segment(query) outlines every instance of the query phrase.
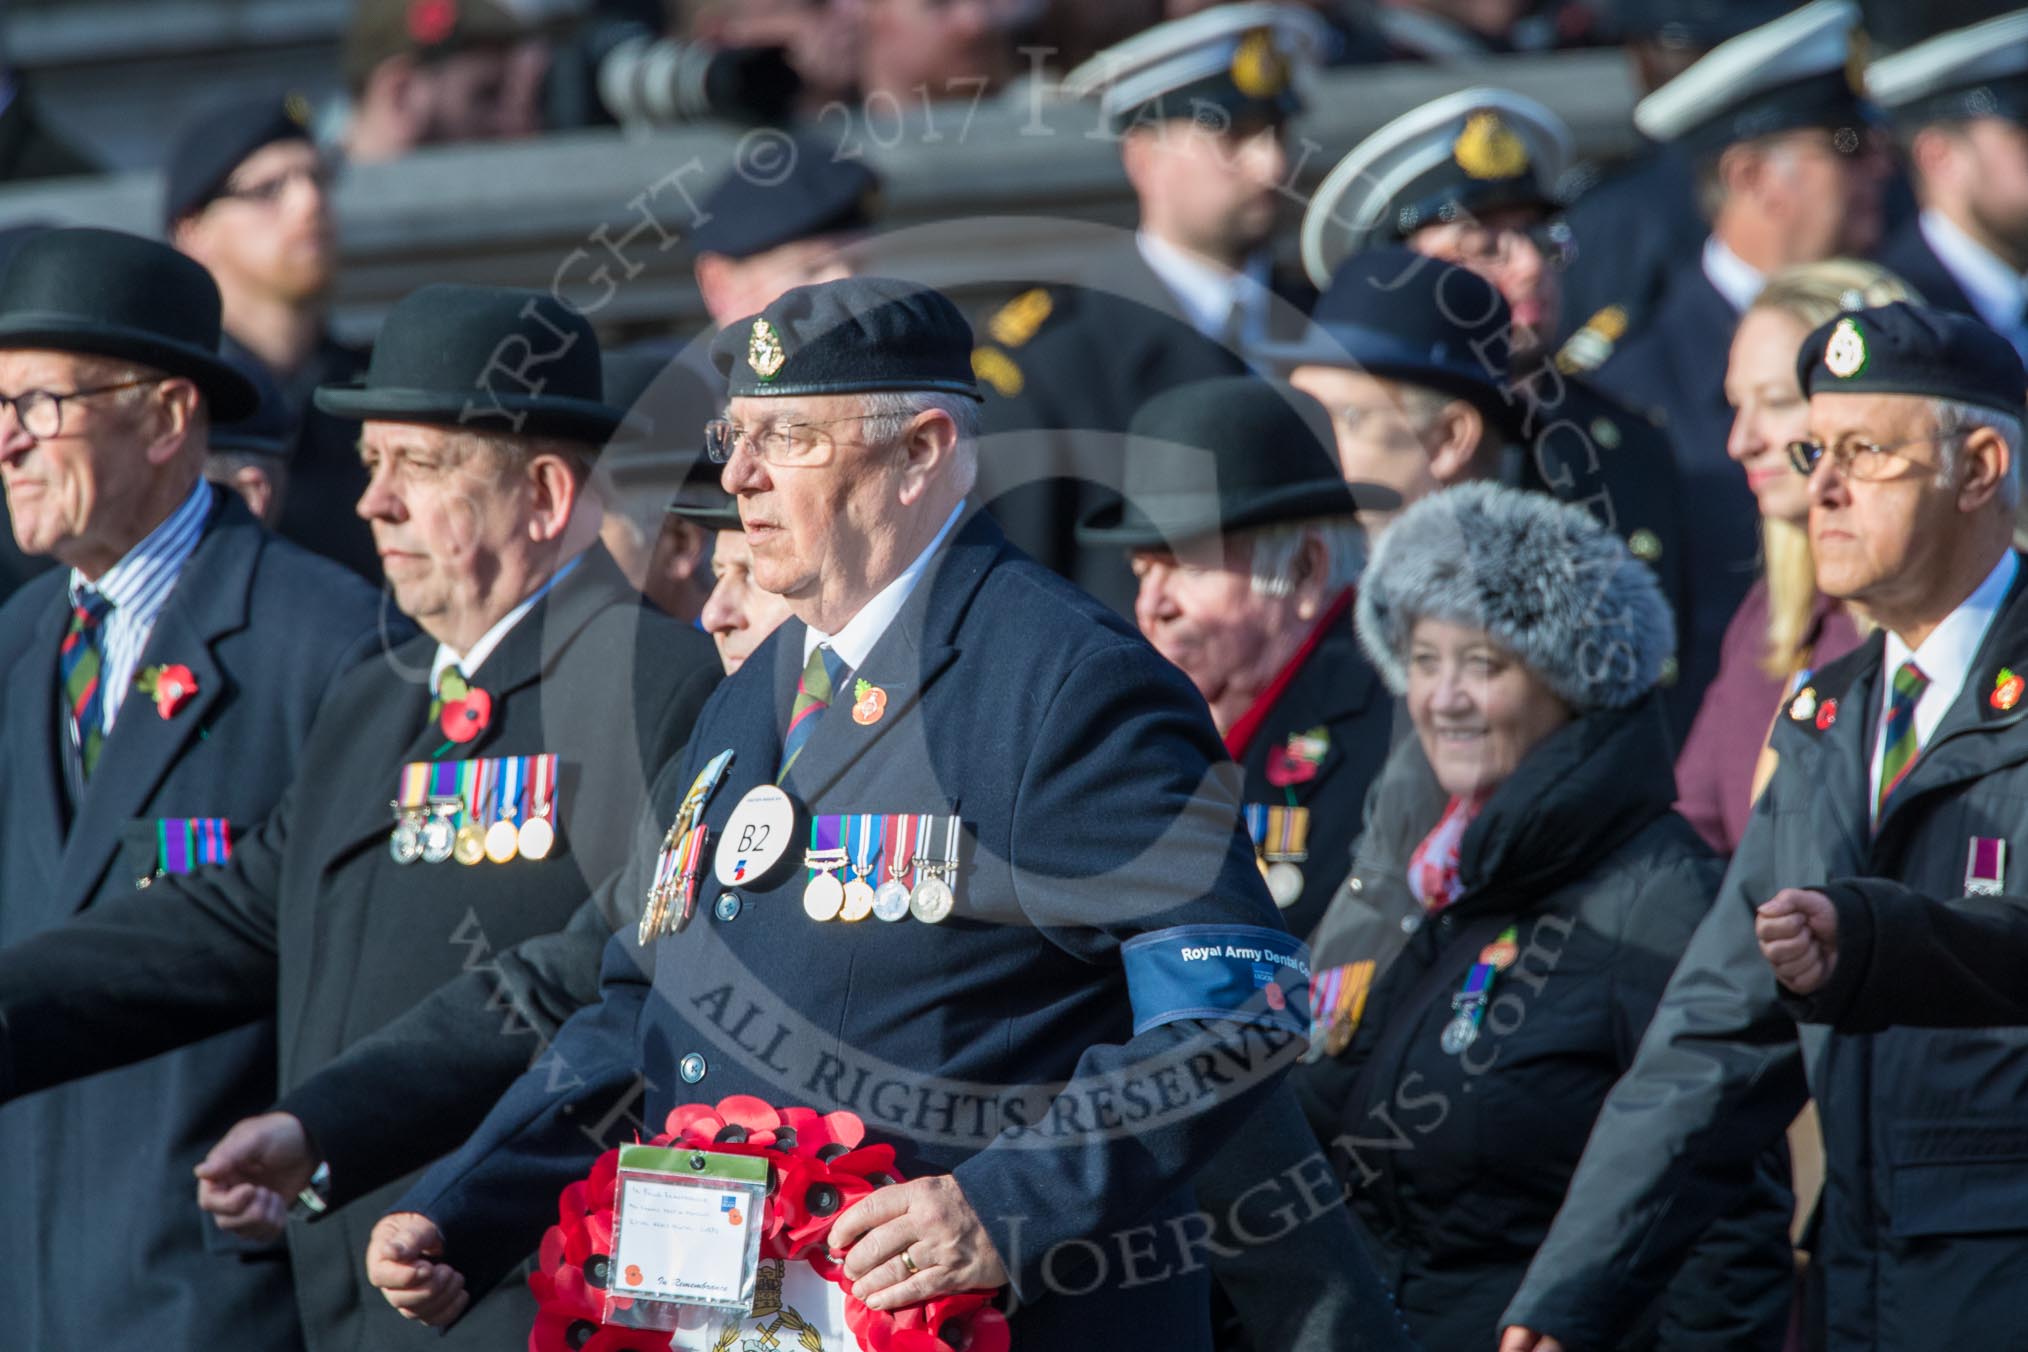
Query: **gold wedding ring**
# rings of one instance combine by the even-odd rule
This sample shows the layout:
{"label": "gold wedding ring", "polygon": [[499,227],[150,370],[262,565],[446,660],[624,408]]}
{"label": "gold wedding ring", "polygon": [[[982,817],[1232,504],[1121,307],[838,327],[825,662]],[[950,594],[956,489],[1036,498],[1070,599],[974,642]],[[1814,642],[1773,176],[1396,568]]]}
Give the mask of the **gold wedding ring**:
{"label": "gold wedding ring", "polygon": [[920,1269],[908,1250],[904,1249],[900,1256],[910,1276],[918,1275]]}

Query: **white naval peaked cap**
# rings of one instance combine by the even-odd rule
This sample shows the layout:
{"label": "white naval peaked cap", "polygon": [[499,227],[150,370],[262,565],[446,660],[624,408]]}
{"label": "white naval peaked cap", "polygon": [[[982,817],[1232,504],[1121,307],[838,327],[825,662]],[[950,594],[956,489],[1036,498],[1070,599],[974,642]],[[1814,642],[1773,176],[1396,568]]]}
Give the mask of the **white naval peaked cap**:
{"label": "white naval peaked cap", "polygon": [[[1124,120],[1146,105],[1204,82],[1222,82],[1229,78],[1241,95],[1268,99],[1284,94],[1293,76],[1319,63],[1332,37],[1329,25],[1314,10],[1302,5],[1255,0],[1250,3],[1224,4],[1156,26],[1090,57],[1064,77],[1059,92],[1072,99],[1098,99],[1105,114]],[[1190,109],[1181,106],[1176,115],[1190,116]]]}
{"label": "white naval peaked cap", "polygon": [[1933,121],[2000,115],[2018,120],[2028,115],[2028,8],[1938,35],[1869,64],[1865,73],[1869,95],[1899,120]]}
{"label": "white naval peaked cap", "polygon": [[1641,132],[1658,141],[1686,140],[1705,150],[1784,130],[1863,120],[1853,63],[1854,41],[1862,15],[1853,0],[1814,0],[1800,8],[1722,43],[1635,105],[1634,123]]}
{"label": "white naval peaked cap", "polygon": [[1551,193],[1570,162],[1574,146],[1567,124],[1545,104],[1508,90],[1483,85],[1449,94],[1403,113],[1358,144],[1323,179],[1305,211],[1300,232],[1302,264],[1313,284],[1322,289],[1345,258],[1380,244],[1405,238],[1420,227],[1513,205],[1555,206]]}

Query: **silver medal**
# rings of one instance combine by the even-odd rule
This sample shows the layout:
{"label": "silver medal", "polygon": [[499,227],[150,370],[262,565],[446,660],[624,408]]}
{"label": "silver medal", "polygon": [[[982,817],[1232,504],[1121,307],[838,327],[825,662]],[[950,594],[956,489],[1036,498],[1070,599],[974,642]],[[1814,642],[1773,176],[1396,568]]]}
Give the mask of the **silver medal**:
{"label": "silver medal", "polygon": [[891,879],[875,890],[872,910],[876,917],[885,922],[895,922],[908,918],[911,908],[911,893],[907,885],[900,881]]}
{"label": "silver medal", "polygon": [[949,918],[954,909],[955,899],[952,890],[940,877],[932,876],[919,882],[910,897],[909,908],[915,918],[925,923],[938,924]]}
{"label": "silver medal", "polygon": [[1304,878],[1300,869],[1295,864],[1283,861],[1271,864],[1266,871],[1266,881],[1271,895],[1278,908],[1285,910],[1293,906],[1301,896],[1304,889]]}
{"label": "silver medal", "polygon": [[395,862],[404,865],[414,864],[422,855],[422,829],[421,824],[413,814],[404,816],[394,827],[390,839],[390,853]]}
{"label": "silver medal", "polygon": [[439,813],[432,814],[420,830],[421,856],[425,862],[436,864],[451,859],[455,847],[456,831],[449,817]]}
{"label": "silver medal", "polygon": [[1451,1055],[1458,1055],[1468,1048],[1478,1037],[1478,1022],[1469,1013],[1458,1013],[1444,1028],[1441,1039],[1441,1045],[1444,1052]]}

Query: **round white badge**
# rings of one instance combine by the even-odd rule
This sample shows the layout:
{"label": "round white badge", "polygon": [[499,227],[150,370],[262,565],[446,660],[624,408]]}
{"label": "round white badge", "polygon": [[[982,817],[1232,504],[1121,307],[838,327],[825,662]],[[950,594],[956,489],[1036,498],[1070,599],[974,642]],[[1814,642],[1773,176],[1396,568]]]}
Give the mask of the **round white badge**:
{"label": "round white badge", "polygon": [[798,843],[796,829],[797,809],[789,795],[774,785],[760,785],[749,791],[734,808],[721,831],[714,858],[714,873],[720,885],[728,887],[760,885]]}

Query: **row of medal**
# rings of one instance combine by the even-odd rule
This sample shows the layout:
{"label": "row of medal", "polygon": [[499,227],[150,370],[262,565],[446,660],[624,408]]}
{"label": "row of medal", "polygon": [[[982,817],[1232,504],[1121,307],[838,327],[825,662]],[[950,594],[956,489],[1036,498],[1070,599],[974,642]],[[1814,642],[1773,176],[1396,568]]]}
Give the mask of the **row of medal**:
{"label": "row of medal", "polygon": [[1276,905],[1285,910],[1293,906],[1304,891],[1304,877],[1299,865],[1307,859],[1309,807],[1291,805],[1245,804],[1242,816],[1257,853],[1257,861]]}
{"label": "row of medal", "polygon": [[230,824],[225,818],[195,818],[191,819],[160,819],[157,823],[157,876],[172,876],[190,873],[200,867],[220,865],[230,861],[232,853]]}
{"label": "row of medal", "polygon": [[390,840],[390,855],[399,864],[457,862],[468,865],[545,859],[554,847],[557,806],[557,754],[458,761],[408,763],[400,772],[397,798],[390,803],[396,819]]}
{"label": "row of medal", "polygon": [[1451,1055],[1460,1055],[1477,1040],[1495,979],[1518,959],[1518,927],[1509,925],[1492,943],[1485,946],[1469,971],[1460,992],[1452,999],[1452,1017],[1446,1024],[1440,1036],[1440,1044],[1444,1052]]}
{"label": "row of medal", "polygon": [[857,922],[870,916],[893,923],[912,916],[923,923],[939,924],[956,910],[952,883],[958,872],[963,823],[959,817],[922,814],[842,814],[812,816],[805,865],[808,875],[802,900],[806,916],[817,922]]}

